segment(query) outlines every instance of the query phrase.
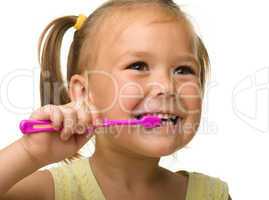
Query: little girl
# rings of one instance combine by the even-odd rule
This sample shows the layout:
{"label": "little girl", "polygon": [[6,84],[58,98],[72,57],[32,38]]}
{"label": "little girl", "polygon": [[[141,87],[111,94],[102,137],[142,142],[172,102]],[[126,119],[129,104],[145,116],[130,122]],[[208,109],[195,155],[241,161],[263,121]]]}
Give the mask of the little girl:
{"label": "little girl", "polygon": [[[18,199],[37,200],[130,200],[134,199],[145,200],[229,200],[227,183],[218,178],[195,172],[182,171],[172,172],[158,165],[161,157],[172,154],[187,145],[194,136],[199,126],[204,89],[209,69],[209,61],[206,49],[187,17],[172,0],[110,0],[97,9],[88,18],[82,15],[61,17],[51,22],[45,29],[41,37],[39,47],[41,71],[41,100],[42,106],[33,112],[29,119],[51,119],[53,127],[59,132],[51,133],[41,133],[24,136],[0,151],[0,200]],[[85,130],[94,125],[101,125],[103,118],[116,119],[138,119],[148,114],[157,115],[164,121],[159,127],[148,129],[138,126],[118,126],[96,129],[90,133]],[[67,66],[68,89],[65,88],[61,72],[60,56],[62,39],[66,31],[73,26],[76,30],[69,52]],[[82,146],[88,142],[93,135],[95,139],[95,151],[90,158],[81,157],[78,153]],[[37,170],[43,167],[64,160],[65,164],[44,170]]]}

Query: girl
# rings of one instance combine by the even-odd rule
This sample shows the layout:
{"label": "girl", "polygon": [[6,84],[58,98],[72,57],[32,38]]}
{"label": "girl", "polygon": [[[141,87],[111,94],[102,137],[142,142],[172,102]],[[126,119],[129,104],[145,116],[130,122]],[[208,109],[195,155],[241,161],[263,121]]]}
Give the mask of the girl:
{"label": "girl", "polygon": [[[34,111],[30,117],[32,119],[50,119],[58,133],[41,133],[24,136],[0,152],[0,199],[66,200],[145,199],[155,200],[159,199],[180,200],[208,200],[212,199],[225,200],[230,199],[226,182],[200,173],[181,170],[174,173],[158,165],[160,157],[171,154],[187,145],[195,134],[200,122],[202,100],[208,72],[209,61],[207,52],[200,38],[195,32],[186,16],[172,0],[110,0],[95,11],[88,17],[82,16],[67,16],[56,19],[47,26],[42,34],[39,46],[41,70],[41,99],[42,107]],[[140,118],[148,114],[157,115],[167,120],[160,127],[149,129],[138,126],[125,126],[99,129],[87,134],[86,127],[100,124],[104,118],[117,119]],[[67,67],[68,90],[64,88],[64,82],[61,74],[60,57],[61,43],[65,32],[72,27],[76,29],[69,53]],[[94,135],[96,140],[94,154],[89,158],[78,157],[77,151]],[[66,164],[46,170],[37,170],[43,167],[66,159],[70,161]]]}

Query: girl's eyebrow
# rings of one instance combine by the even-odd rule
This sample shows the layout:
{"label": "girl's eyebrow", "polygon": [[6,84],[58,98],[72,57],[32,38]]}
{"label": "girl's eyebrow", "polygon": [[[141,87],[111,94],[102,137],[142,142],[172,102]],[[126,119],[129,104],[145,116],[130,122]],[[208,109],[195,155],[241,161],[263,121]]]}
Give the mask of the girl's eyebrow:
{"label": "girl's eyebrow", "polygon": [[[146,51],[136,51],[128,50],[126,51],[118,57],[121,60],[123,58],[128,55],[128,56],[139,57],[153,57],[153,56],[150,52]],[[183,54],[179,54],[175,56],[176,60],[184,61],[187,62],[191,62],[195,64],[195,66],[199,66],[199,63],[197,59],[193,54],[189,53],[185,53]]]}
{"label": "girl's eyebrow", "polygon": [[199,63],[196,57],[192,54],[183,54],[185,55],[180,55],[176,57],[180,60],[194,63],[197,68],[199,65]]}
{"label": "girl's eyebrow", "polygon": [[141,57],[143,56],[148,57],[152,57],[152,54],[150,52],[144,51],[138,51],[128,50],[126,51],[119,56],[119,59],[121,59],[128,55],[128,56]]}

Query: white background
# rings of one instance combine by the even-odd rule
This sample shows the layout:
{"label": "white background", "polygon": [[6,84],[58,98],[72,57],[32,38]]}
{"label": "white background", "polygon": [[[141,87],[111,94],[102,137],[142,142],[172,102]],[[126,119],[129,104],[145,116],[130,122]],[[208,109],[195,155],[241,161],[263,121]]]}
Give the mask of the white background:
{"label": "white background", "polygon": [[[269,6],[266,0],[247,1],[239,0],[235,1],[229,0],[224,1],[210,0],[177,0],[183,10],[187,11],[204,41],[210,54],[212,66],[212,74],[208,86],[204,107],[203,115],[200,128],[196,136],[188,146],[177,153],[177,159],[171,156],[161,159],[161,165],[173,170],[186,169],[192,171],[196,171],[220,178],[228,183],[232,199],[244,200],[253,199],[262,200],[269,199],[268,188],[269,172],[268,156],[269,148],[268,142],[269,136],[269,63],[268,55],[269,45],[269,28],[268,24],[269,14],[268,10]],[[18,126],[21,120],[29,117],[31,111],[39,106],[39,70],[37,60],[37,43],[40,33],[50,20],[63,15],[77,15],[82,12],[87,15],[104,1],[82,0],[76,0],[18,1],[10,0],[1,2],[0,11],[1,26],[0,41],[0,80],[1,84],[0,109],[0,148],[3,148],[21,136]],[[62,53],[66,52],[72,36],[72,31],[68,31]]]}

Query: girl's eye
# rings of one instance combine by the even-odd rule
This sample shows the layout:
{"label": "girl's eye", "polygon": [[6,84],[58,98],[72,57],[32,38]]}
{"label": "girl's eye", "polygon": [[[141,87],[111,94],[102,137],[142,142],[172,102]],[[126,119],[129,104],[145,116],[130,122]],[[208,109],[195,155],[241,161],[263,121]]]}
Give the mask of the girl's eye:
{"label": "girl's eye", "polygon": [[186,75],[191,74],[195,74],[194,70],[189,66],[179,66],[181,67],[177,67],[175,70],[176,73]]}
{"label": "girl's eye", "polygon": [[148,70],[149,67],[148,66],[145,62],[141,61],[137,62],[136,62],[128,66],[127,69],[132,69],[140,71]]}

